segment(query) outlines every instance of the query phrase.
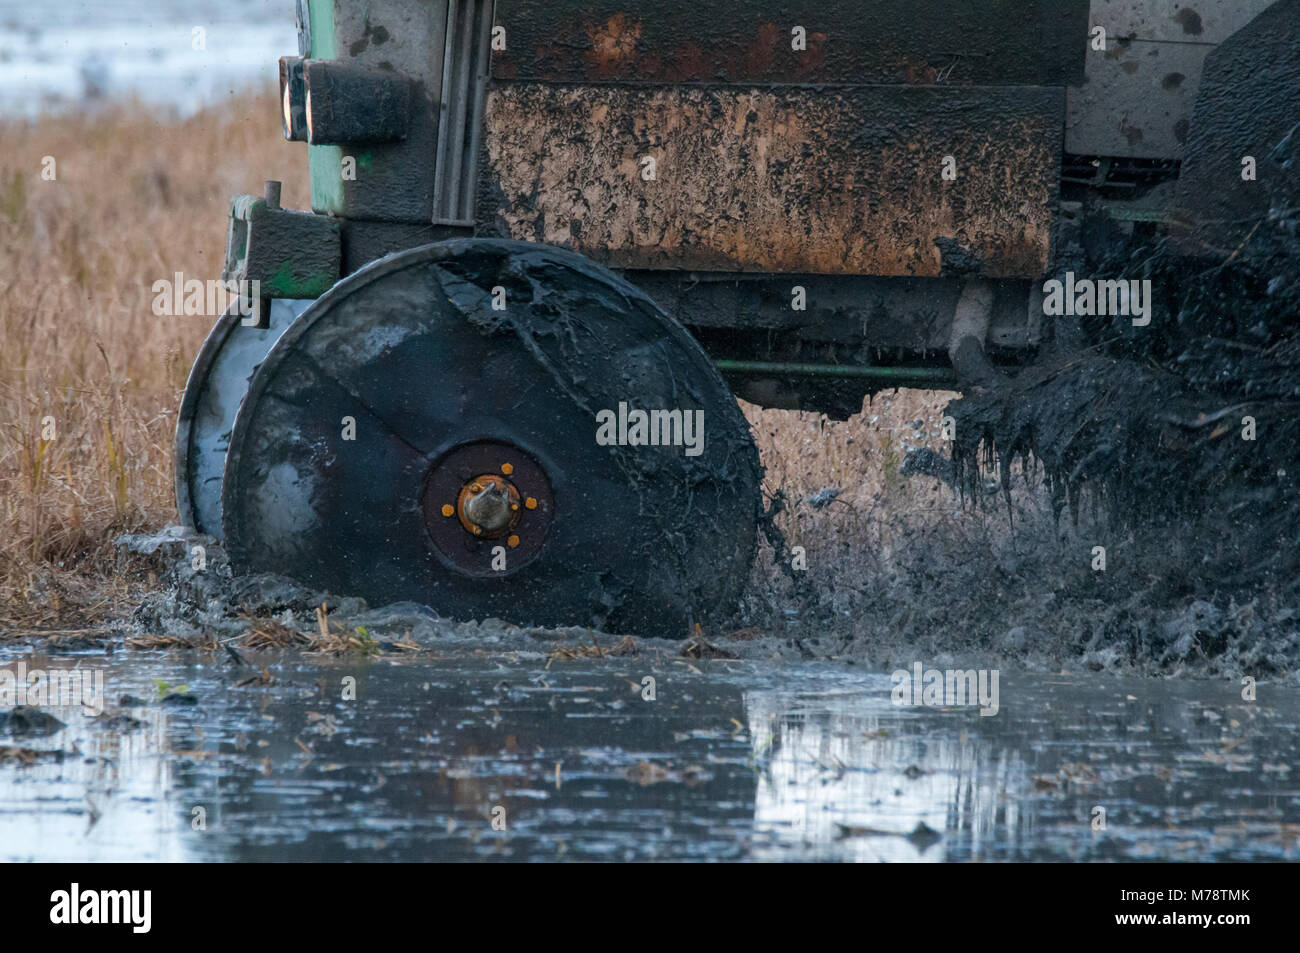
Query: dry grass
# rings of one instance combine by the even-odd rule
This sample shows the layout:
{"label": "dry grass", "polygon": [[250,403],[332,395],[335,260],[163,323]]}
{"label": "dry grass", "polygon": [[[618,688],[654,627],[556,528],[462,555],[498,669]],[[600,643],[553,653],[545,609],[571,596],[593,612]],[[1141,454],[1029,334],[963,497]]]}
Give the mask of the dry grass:
{"label": "dry grass", "polygon": [[257,621],[250,630],[240,641],[240,647],[255,651],[261,651],[291,648],[300,648],[310,645],[313,641],[310,635],[276,621],[267,619]]}
{"label": "dry grass", "polygon": [[639,645],[633,636],[625,636],[609,648],[602,648],[594,639],[591,645],[557,645],[547,656],[547,669],[555,661],[562,661],[593,658],[600,659],[615,657],[632,656],[639,654]]}
{"label": "dry grass", "polygon": [[125,642],[126,646],[132,649],[162,651],[178,650],[199,651],[214,653],[220,648],[220,644],[213,636],[205,635],[190,637],[162,634],[148,634],[129,638]]}
{"label": "dry grass", "polygon": [[378,654],[384,648],[394,651],[420,652],[423,648],[409,639],[409,633],[401,640],[389,640],[382,646],[363,628],[348,628],[329,621],[318,612],[317,619],[318,631],[307,632],[268,618],[247,617],[248,630],[238,637],[221,640],[209,634],[188,637],[164,634],[149,634],[127,638],[127,648],[160,651],[182,650],[215,653],[226,647],[251,652],[272,652],[293,650],[337,656]]}
{"label": "dry grass", "polygon": [[[0,427],[0,625],[47,613],[53,596],[60,615],[95,614],[75,593],[58,603],[71,572],[109,577],[122,571],[107,549],[115,533],[174,520],[171,449],[175,412],[190,364],[216,315],[161,317],[152,314],[153,282],[181,274],[203,280],[220,278],[229,198],[241,192],[260,192],[263,179],[282,178],[286,205],[302,205],[307,199],[305,147],[284,142],[279,135],[274,96],[247,96],[179,123],[156,119],[144,106],[122,106],[91,115],[44,119],[38,122],[0,121]],[[56,180],[41,178],[45,156],[55,159]]]}
{"label": "dry grass", "polygon": [[[865,403],[863,412],[843,421],[833,421],[820,414],[767,410],[744,404],[766,471],[764,485],[768,495],[779,492],[786,500],[786,510],[777,521],[790,546],[804,546],[810,568],[844,563],[846,548],[869,549],[879,569],[890,562],[895,548],[895,516],[924,511],[938,518],[955,510],[953,494],[932,479],[911,479],[898,473],[909,450],[925,447],[947,454],[939,433],[944,406],[957,395],[939,391],[899,390],[879,393]],[[807,498],[828,489],[839,491],[829,502],[817,507]]]}

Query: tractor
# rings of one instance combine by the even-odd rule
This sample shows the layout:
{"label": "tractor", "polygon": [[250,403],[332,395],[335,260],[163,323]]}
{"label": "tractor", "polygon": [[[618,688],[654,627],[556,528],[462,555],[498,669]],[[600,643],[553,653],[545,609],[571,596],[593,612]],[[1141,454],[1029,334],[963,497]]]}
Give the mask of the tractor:
{"label": "tractor", "polygon": [[[232,200],[224,279],[251,289],[218,320],[194,362],[177,420],[175,493],[183,523],[222,542],[236,572],[277,572],[335,594],[426,604],[449,616],[669,635],[732,612],[748,576],[764,514],[760,460],[737,400],[846,418],[881,388],[990,389],[1078,330],[1043,291],[1048,284],[1111,278],[1090,271],[1088,248],[1117,235],[1166,235],[1191,255],[1230,255],[1268,191],[1240,175],[1243,156],[1263,156],[1298,121],[1300,0],[848,0],[824,2],[561,0],[297,0],[299,53],[279,60],[282,134],[308,147],[312,210],[282,209],[279,182]],[[1288,174],[1261,161],[1260,177]]]}

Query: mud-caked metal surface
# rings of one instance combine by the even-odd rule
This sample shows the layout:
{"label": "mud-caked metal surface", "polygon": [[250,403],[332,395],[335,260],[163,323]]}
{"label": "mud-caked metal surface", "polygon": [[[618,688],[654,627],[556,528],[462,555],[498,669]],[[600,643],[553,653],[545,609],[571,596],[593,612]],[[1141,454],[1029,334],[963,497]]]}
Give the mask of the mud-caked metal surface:
{"label": "mud-caked metal surface", "polygon": [[1059,171],[1065,90],[1047,87],[893,87],[752,89],[605,85],[577,86],[516,82],[492,88],[486,108],[486,167],[480,201],[480,233],[563,245],[617,268],[932,276],[973,269],[987,277],[1037,277],[1047,266]]}
{"label": "mud-caked metal surface", "polygon": [[250,378],[277,339],[311,302],[307,300],[274,299],[271,303],[266,329],[243,324],[244,317],[232,306],[215,324],[196,357],[179,410],[174,448],[175,486],[180,523],[220,539],[221,535],[221,484],[229,438],[239,406],[247,391]]}
{"label": "mud-caked metal surface", "polygon": [[1177,185],[1173,236],[1188,254],[1221,259],[1236,258],[1261,226],[1285,225],[1294,242],[1296,209],[1300,206],[1300,60],[1300,0],[1280,0],[1207,56],[1204,74],[1193,115],[1186,159]]}
{"label": "mud-caked metal surface", "polygon": [[[759,507],[760,464],[745,419],[714,367],[686,331],[633,286],[575,254],[518,242],[454,240],[383,258],[346,279],[313,305],[278,342],[257,373],[236,422],[222,488],[226,545],[235,569],[281,572],[340,595],[360,595],[373,602],[415,600],[460,619],[494,616],[526,624],[597,624],[609,630],[682,634],[692,620],[730,613],[752,558]],[[540,549],[520,571],[511,572],[511,547],[504,546],[504,568],[494,569],[502,540],[480,540],[473,574],[442,559],[429,531],[424,495],[432,468],[454,447],[487,440],[517,448],[544,472],[555,506]],[[609,446],[597,442],[598,414],[621,406],[704,415],[703,445],[641,445],[632,437]]]}
{"label": "mud-caked metal surface", "polygon": [[1093,156],[1182,159],[1185,152],[1192,112],[1207,55],[1271,4],[1270,0],[1091,0],[1089,24],[1106,29],[1105,49],[1098,49],[1100,37],[1090,38],[1086,49],[1086,81],[1070,85],[1065,148],[1070,153]]}

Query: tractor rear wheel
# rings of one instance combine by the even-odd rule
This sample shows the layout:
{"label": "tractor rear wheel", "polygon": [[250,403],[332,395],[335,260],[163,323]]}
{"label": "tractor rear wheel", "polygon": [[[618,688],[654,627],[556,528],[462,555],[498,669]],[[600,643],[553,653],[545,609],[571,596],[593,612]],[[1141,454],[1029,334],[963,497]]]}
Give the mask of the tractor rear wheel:
{"label": "tractor rear wheel", "polygon": [[[379,260],[348,277],[307,309],[276,343],[255,375],[235,421],[224,472],[222,506],[227,550],[237,571],[278,571],[340,595],[361,595],[372,603],[414,600],[458,618],[498,617],[521,624],[585,624],[616,632],[684,636],[691,622],[730,615],[749,572],[760,509],[761,468],[746,420],[710,360],[686,330],[631,284],[577,254],[523,242],[465,239],[425,246]],[[635,411],[659,411],[654,435],[635,426]],[[682,424],[699,419],[704,414],[699,444]]]}

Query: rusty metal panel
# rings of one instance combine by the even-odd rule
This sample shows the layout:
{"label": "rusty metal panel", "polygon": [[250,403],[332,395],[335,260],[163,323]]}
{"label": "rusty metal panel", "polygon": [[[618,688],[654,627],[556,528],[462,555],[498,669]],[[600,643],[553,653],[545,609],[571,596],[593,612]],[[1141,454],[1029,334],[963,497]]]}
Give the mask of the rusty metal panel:
{"label": "rusty metal panel", "polygon": [[1107,50],[1087,51],[1085,83],[1069,90],[1066,150],[1070,153],[1145,158],[1181,158],[1184,153],[1190,115],[1200,81],[1204,61],[1209,52],[1270,5],[1272,0],[1098,0],[1092,0],[1090,22],[1107,30]]}
{"label": "rusty metal panel", "polygon": [[[478,233],[560,244],[614,267],[821,274],[1038,276],[1046,269],[1061,150],[1064,90],[1041,87],[862,87],[834,92],[802,88],[562,86],[545,83],[510,83],[489,90]],[[941,179],[944,156],[955,160],[956,181]],[[654,159],[654,179],[647,180],[647,158]]]}
{"label": "rusty metal panel", "polygon": [[[822,0],[794,0],[781,4],[739,0],[660,0],[638,3],[621,0],[499,0],[496,23],[506,28],[506,49],[493,55],[494,79],[587,83],[612,81],[642,83],[789,83],[1013,85],[1064,85],[1082,82],[1088,0],[847,0],[833,5]],[[794,50],[792,32],[797,25],[805,30],[806,49]]]}

